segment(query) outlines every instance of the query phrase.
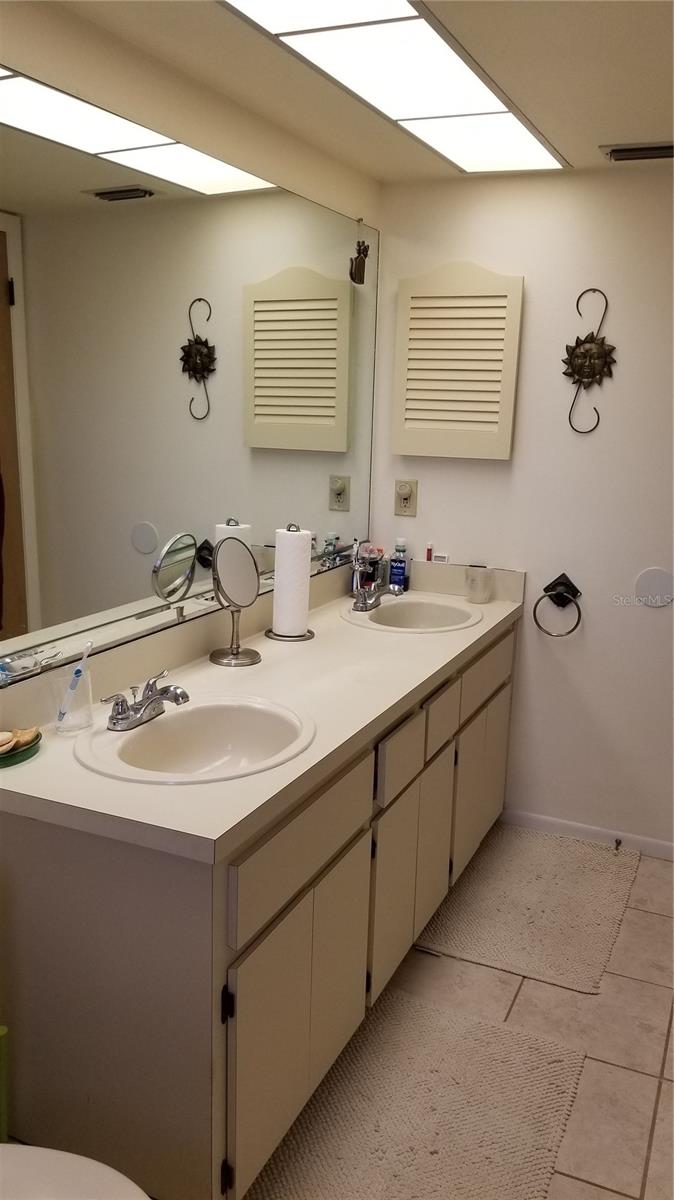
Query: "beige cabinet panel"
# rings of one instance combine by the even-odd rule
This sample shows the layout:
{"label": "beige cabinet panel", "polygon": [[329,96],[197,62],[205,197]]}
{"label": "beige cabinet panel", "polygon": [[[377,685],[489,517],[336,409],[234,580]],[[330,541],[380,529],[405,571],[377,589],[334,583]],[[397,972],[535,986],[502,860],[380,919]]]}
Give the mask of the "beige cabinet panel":
{"label": "beige cabinet panel", "polygon": [[508,684],[465,727],[458,736],[458,760],[454,810],[454,825],[452,845],[452,884],[457,880],[502,809],[504,798],[511,688]]}
{"label": "beige cabinet panel", "polygon": [[235,1176],[230,1200],[240,1200],[301,1110],[310,1094],[310,1023],[313,908],[313,890],[296,903],[284,917],[228,971],[228,986],[235,998],[235,1016],[228,1021],[227,1155]]}
{"label": "beige cabinet panel", "polygon": [[476,663],[468,668],[462,676],[460,719],[462,724],[501,686],[512,673],[515,633],[511,632],[479,658]]}
{"label": "beige cabinet panel", "polygon": [[420,783],[417,779],[391,807],[373,822],[373,834],[376,846],[373,874],[369,958],[369,966],[371,979],[369,1002],[374,1002],[412,944],[413,940]]}
{"label": "beige cabinet panel", "polygon": [[354,836],[369,820],[372,809],[374,754],[371,752],[303,806],[300,811],[229,867],[228,944],[234,949],[242,948],[291,901]]}
{"label": "beige cabinet panel", "polygon": [[423,769],[425,757],[425,739],[426,713],[421,711],[412,716],[379,743],[377,751],[377,774],[376,805],[382,809],[392,802]]}
{"label": "beige cabinet panel", "polygon": [[420,793],[414,927],[415,940],[448,893],[449,887],[449,871],[454,779],[454,759],[455,749],[453,741],[425,769],[420,780]]}
{"label": "beige cabinet panel", "polygon": [[426,742],[426,761],[430,760],[454,735],[459,727],[460,717],[461,677],[448,684],[423,705],[427,715]]}
{"label": "beige cabinet panel", "polygon": [[312,971],[310,1084],[313,1091],[362,1021],[365,1013],[371,854],[372,835],[368,829],[317,884],[314,890],[314,917]]}

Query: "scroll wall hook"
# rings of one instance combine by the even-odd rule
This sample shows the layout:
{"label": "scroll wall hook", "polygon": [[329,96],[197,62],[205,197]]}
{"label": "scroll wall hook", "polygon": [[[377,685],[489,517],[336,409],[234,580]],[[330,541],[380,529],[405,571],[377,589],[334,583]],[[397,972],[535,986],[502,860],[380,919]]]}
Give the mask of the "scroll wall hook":
{"label": "scroll wall hook", "polygon": [[601,289],[590,287],[579,294],[576,304],[577,313],[582,317],[580,302],[587,295],[591,293],[599,295],[604,299],[604,308],[596,333],[592,331],[583,338],[577,336],[574,344],[566,344],[567,357],[562,360],[566,367],[563,374],[571,379],[577,386],[568,415],[569,424],[574,431],[583,434],[592,433],[600,424],[600,415],[597,408],[593,406],[596,419],[593,425],[584,430],[574,424],[573,414],[581,389],[587,389],[595,384],[601,385],[604,377],[612,377],[612,366],[616,361],[613,356],[614,346],[608,344],[605,337],[600,336],[601,331],[608,308],[608,300],[606,295]]}
{"label": "scroll wall hook", "polygon": [[188,318],[192,336],[181,348],[182,372],[187,373],[188,378],[203,384],[206,401],[206,409],[201,415],[197,415],[194,410],[195,397],[190,398],[189,411],[193,419],[200,421],[206,419],[210,412],[210,400],[207,388],[207,377],[215,371],[216,356],[215,347],[195,333],[194,325],[192,319],[192,308],[199,303],[207,304],[208,312],[205,320],[209,322],[213,311],[210,303],[205,297],[197,297],[191,303],[188,310]]}

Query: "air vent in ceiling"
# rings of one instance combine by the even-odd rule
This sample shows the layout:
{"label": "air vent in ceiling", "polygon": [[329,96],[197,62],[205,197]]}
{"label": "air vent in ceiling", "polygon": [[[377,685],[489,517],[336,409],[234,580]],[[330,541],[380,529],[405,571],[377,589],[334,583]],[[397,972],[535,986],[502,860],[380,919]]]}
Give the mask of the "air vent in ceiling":
{"label": "air vent in ceiling", "polygon": [[637,161],[672,158],[674,151],[673,143],[651,143],[647,144],[630,144],[606,146],[599,147],[603,154],[612,162]]}
{"label": "air vent in ceiling", "polygon": [[101,200],[111,202],[125,200],[133,200],[150,197],[154,195],[153,191],[145,188],[137,187],[122,187],[118,188],[105,189],[87,193]]}

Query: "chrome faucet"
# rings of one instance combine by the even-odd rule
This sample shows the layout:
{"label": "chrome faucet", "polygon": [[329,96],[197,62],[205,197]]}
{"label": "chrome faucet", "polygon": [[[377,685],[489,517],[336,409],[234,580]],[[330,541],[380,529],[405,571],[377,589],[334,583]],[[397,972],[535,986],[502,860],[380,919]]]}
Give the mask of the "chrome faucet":
{"label": "chrome faucet", "polygon": [[125,694],[117,693],[102,700],[101,703],[112,703],[112,709],[108,719],[107,728],[112,731],[128,731],[152,720],[165,712],[164,703],[169,702],[179,706],[187,703],[190,698],[187,692],[179,685],[171,684],[158,688],[157,683],[168,676],[168,671],[164,669],[154,677],[150,677],[144,686],[140,700],[138,700],[139,687],[131,686],[133,701],[129,703]]}
{"label": "chrome faucet", "polygon": [[399,597],[404,595],[403,587],[393,584],[385,585],[378,581],[370,588],[362,587],[360,583],[363,568],[357,562],[354,566],[354,573],[356,577],[356,586],[353,591],[354,602],[352,612],[367,613],[379,607],[383,596],[388,595]]}

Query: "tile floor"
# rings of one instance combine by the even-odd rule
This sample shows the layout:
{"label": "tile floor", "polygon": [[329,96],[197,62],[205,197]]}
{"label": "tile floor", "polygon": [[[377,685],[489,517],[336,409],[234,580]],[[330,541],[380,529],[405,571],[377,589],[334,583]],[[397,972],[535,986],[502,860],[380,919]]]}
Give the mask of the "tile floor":
{"label": "tile floor", "polygon": [[597,996],[586,995],[466,961],[411,950],[390,985],[426,998],[430,1002],[494,1022],[504,1021],[586,1052],[586,1059],[576,1099],[560,1150],[548,1200],[609,1200],[613,1196],[633,1200],[674,1200],[672,1091],[674,1046],[672,1023],[674,921],[673,917],[674,867],[670,861],[642,858],[619,934]]}

